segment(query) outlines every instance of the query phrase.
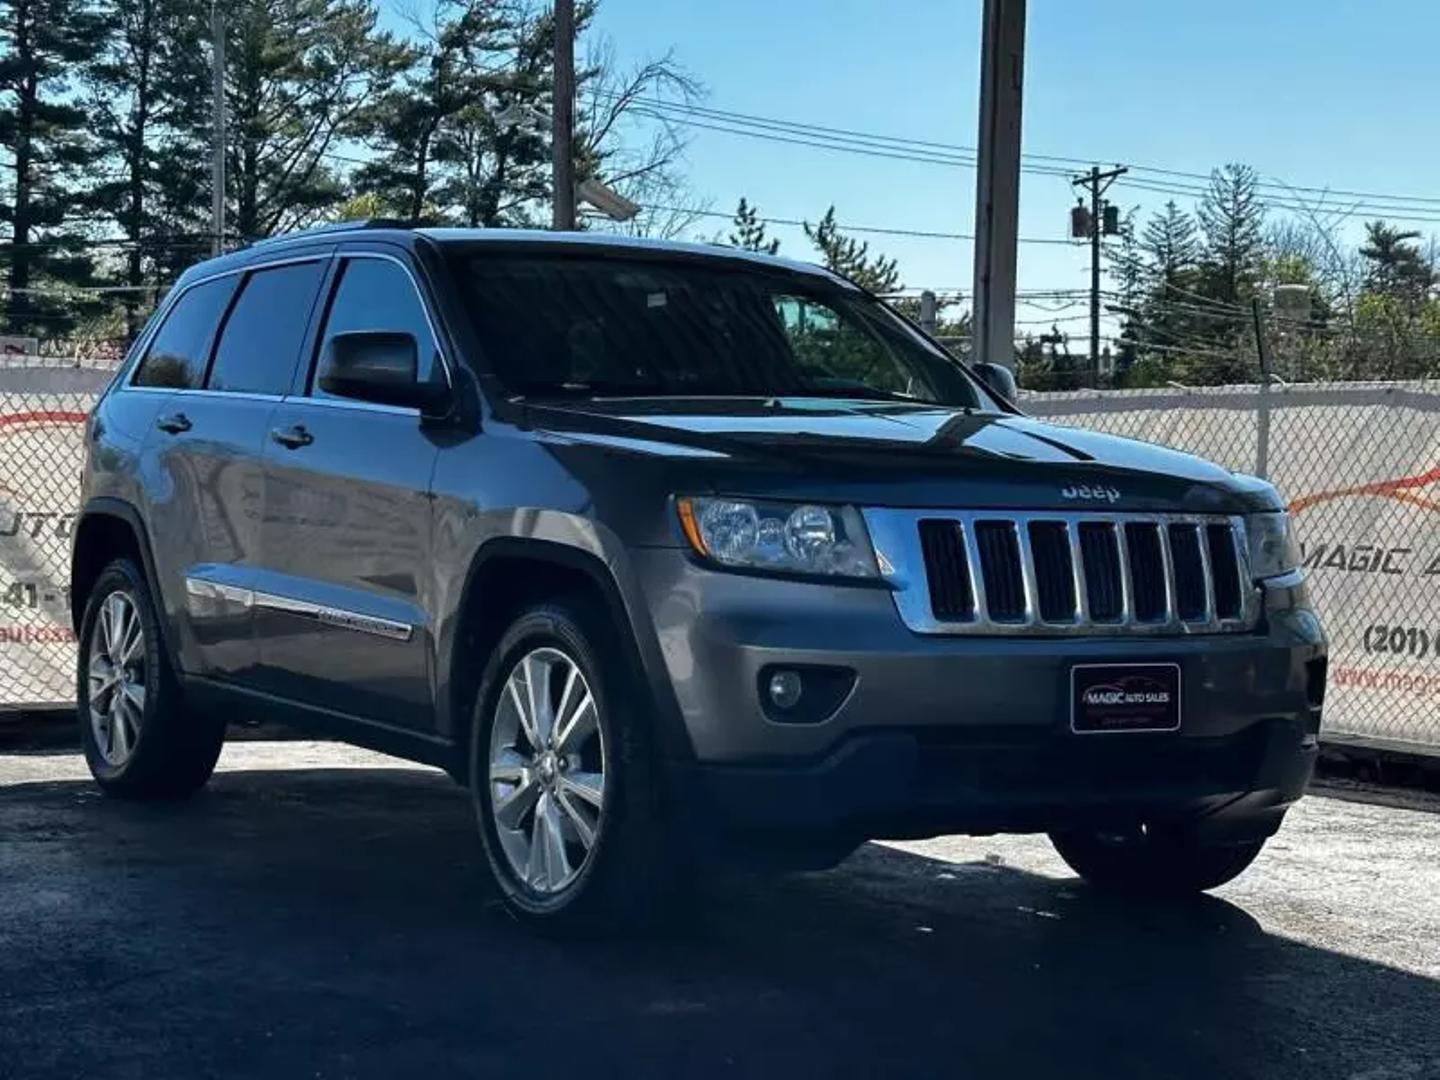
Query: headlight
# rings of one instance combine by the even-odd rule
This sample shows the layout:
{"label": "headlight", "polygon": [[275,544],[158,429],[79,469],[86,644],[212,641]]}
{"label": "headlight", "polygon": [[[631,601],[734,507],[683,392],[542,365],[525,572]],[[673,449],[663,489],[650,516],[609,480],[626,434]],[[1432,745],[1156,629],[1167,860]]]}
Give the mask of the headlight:
{"label": "headlight", "polygon": [[854,578],[876,578],[878,574],[874,553],[860,515],[854,507],[701,497],[680,497],[675,501],[683,533],[696,553],[724,566],[740,569]]}
{"label": "headlight", "polygon": [[1299,567],[1300,558],[1289,515],[1283,511],[1250,514],[1246,518],[1246,524],[1251,572],[1256,581],[1276,577],[1292,572]]}

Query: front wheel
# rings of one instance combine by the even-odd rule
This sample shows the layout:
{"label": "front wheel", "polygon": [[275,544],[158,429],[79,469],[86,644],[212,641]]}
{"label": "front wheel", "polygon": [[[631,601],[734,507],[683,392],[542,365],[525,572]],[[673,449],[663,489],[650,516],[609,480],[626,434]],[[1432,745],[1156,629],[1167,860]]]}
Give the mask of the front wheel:
{"label": "front wheel", "polygon": [[660,812],[656,756],[639,690],[603,617],[582,602],[545,604],[523,612],[507,630],[486,668],[472,725],[470,769],[472,795],[489,866],[512,914],[542,928],[590,931],[649,925],[669,906],[684,875]]}
{"label": "front wheel", "polygon": [[1103,890],[1134,895],[1181,896],[1209,890],[1232,880],[1246,870],[1261,851],[1264,841],[1222,845],[1205,845],[1182,833],[1165,832],[1139,826],[1118,832],[1078,831],[1051,834],[1050,839],[1063,860],[1088,883]]}

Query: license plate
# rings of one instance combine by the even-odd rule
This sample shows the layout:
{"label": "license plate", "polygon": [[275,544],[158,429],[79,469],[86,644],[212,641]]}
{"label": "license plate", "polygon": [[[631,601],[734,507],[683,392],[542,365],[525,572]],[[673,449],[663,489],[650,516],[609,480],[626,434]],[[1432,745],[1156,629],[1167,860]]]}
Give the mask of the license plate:
{"label": "license plate", "polygon": [[1130,664],[1082,664],[1071,667],[1071,730],[1076,733],[1171,732],[1178,730],[1181,724],[1180,701],[1181,677],[1179,665],[1174,663],[1134,663]]}

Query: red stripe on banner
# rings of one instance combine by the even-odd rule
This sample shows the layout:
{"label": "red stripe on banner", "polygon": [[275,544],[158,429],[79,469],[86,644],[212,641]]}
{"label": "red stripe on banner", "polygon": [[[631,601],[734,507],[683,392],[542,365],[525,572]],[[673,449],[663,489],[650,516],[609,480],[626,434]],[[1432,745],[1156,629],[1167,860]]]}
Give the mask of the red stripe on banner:
{"label": "red stripe on banner", "polygon": [[1292,514],[1296,514],[1314,505],[1346,497],[1368,495],[1386,497],[1432,509],[1440,509],[1440,504],[1405,493],[1409,489],[1440,481],[1440,466],[1418,475],[1369,483],[1300,497],[1290,502],[1289,509]]}
{"label": "red stripe on banner", "polygon": [[29,423],[84,423],[88,417],[88,413],[72,411],[50,410],[5,414],[0,414],[0,427]]}

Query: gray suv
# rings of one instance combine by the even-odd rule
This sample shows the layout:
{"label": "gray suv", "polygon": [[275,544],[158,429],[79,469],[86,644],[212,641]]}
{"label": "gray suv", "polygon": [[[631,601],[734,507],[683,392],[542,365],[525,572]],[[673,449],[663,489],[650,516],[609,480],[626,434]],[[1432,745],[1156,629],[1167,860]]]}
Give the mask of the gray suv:
{"label": "gray suv", "polygon": [[107,793],[142,798],[186,796],[210,777],[230,718],[263,716],[441,767],[471,790],[487,862],[511,909],[529,922],[567,926],[642,922],[665,910],[702,860],[822,868],[868,840],[954,833],[1049,832],[1064,859],[1095,886],[1155,894],[1209,889],[1244,870],[1306,786],[1317,753],[1327,645],[1303,583],[1282,502],[1270,486],[1174,451],[1029,419],[1013,405],[1001,368],[967,368],[863,290],[824,269],[720,248],[565,234],[406,228],[375,222],[292,234],[195,266],[178,282],[92,414],[72,570],[81,730],[90,767]]}

